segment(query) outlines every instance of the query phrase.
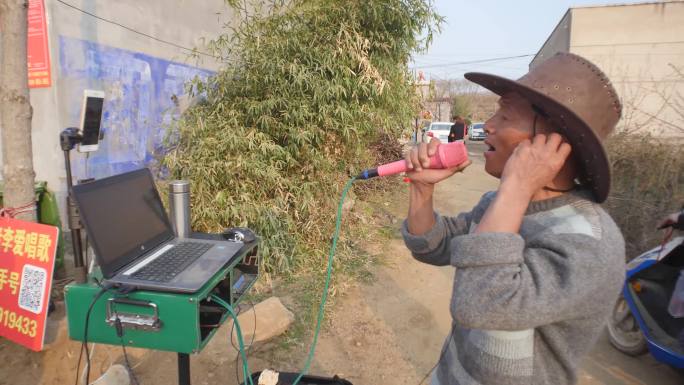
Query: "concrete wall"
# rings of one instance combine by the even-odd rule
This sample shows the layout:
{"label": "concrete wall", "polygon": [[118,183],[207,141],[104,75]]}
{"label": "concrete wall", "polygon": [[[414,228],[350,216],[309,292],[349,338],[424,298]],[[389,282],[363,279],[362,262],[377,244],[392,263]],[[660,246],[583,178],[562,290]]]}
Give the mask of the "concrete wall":
{"label": "concrete wall", "polygon": [[142,167],[150,163],[161,146],[165,126],[181,112],[172,99],[177,96],[183,99],[185,81],[197,76],[205,78],[222,64],[212,57],[190,58],[188,51],[173,45],[160,42],[143,34],[149,35],[183,47],[204,49],[203,39],[212,39],[223,31],[222,26],[233,21],[234,13],[220,0],[116,0],[64,0],[85,11],[121,24],[139,32],[134,32],[71,8],[55,0],[45,0],[51,57],[52,87],[31,89],[31,103],[33,107],[33,143],[34,165],[37,180],[47,180],[49,188],[57,192],[61,204],[64,200],[66,185],[63,154],[59,146],[58,135],[66,127],[78,125],[83,89],[103,89],[106,95],[102,128],[106,134],[99,151],[90,154],[89,159],[74,151],[72,157],[75,178],[95,177],[99,178]]}
{"label": "concrete wall", "polygon": [[[573,16],[570,51],[588,58],[605,71],[616,87],[624,106],[622,125],[626,128],[648,130],[660,136],[684,136],[684,113],[681,109],[684,104],[684,2],[665,2],[625,6],[578,8],[573,10]],[[675,106],[679,103],[679,112]]]}
{"label": "concrete wall", "polygon": [[[533,61],[531,66],[559,51],[572,52],[587,58],[599,66],[612,81],[624,105],[623,116],[620,127],[632,130],[646,130],[663,137],[684,137],[684,2],[660,2],[641,4],[574,8],[569,10]],[[569,44],[563,45],[566,36],[570,37]]]}

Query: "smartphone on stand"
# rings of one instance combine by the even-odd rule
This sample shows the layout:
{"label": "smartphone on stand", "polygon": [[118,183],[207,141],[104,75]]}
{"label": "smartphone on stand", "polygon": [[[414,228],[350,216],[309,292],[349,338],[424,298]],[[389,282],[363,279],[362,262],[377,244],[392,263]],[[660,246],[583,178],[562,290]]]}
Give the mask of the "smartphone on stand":
{"label": "smartphone on stand", "polygon": [[90,152],[98,150],[104,99],[104,92],[96,90],[84,90],[84,94],[82,108],[81,112],[80,127],[79,127],[82,140],[78,147],[78,152]]}

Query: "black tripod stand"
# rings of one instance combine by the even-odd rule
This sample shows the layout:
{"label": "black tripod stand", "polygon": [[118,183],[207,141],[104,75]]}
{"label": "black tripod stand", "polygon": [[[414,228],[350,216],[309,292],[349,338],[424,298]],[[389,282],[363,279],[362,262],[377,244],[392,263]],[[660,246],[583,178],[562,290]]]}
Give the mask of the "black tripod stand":
{"label": "black tripod stand", "polygon": [[70,152],[82,139],[78,129],[74,127],[68,127],[60,133],[60,143],[61,147],[64,152],[65,164],[67,179],[67,199],[68,221],[71,234],[73,250],[74,250],[75,282],[80,283],[85,283],[87,279],[87,269],[84,264],[83,253],[83,249],[81,237],[81,224],[78,209],[73,198],[72,193],[73,184],[72,179],[70,156]]}

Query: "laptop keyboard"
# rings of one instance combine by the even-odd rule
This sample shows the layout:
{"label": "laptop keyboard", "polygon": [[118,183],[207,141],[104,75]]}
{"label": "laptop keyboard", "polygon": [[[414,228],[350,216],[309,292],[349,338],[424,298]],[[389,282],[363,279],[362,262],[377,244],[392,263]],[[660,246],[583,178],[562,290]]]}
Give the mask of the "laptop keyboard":
{"label": "laptop keyboard", "polygon": [[214,245],[210,243],[190,242],[183,242],[177,244],[172,248],[162,254],[144,267],[131,275],[136,279],[158,282],[169,282]]}

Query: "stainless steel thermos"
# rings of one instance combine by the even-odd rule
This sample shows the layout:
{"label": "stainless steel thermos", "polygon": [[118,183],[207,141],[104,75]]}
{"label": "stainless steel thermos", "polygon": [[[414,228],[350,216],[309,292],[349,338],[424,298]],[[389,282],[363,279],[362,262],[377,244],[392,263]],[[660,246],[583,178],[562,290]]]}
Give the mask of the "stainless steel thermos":
{"label": "stainless steel thermos", "polygon": [[178,238],[186,238],[190,237],[190,183],[184,180],[175,180],[169,183],[169,194],[170,216],[173,228]]}

